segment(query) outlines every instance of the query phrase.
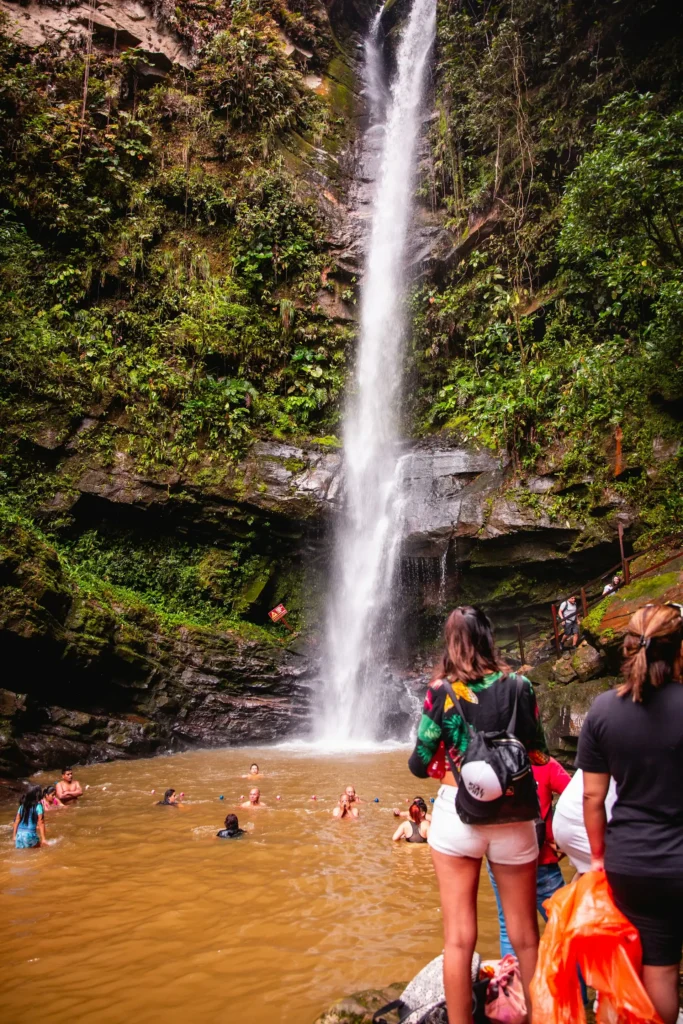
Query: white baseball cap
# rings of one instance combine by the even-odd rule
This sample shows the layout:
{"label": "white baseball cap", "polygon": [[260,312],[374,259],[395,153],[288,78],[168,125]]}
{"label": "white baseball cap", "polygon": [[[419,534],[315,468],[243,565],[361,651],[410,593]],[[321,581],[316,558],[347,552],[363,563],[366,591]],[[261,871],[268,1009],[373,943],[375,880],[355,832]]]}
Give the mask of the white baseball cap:
{"label": "white baseball cap", "polygon": [[490,802],[503,796],[503,790],[499,778],[491,765],[484,761],[472,761],[463,765],[460,772],[462,783],[473,798],[484,802]]}

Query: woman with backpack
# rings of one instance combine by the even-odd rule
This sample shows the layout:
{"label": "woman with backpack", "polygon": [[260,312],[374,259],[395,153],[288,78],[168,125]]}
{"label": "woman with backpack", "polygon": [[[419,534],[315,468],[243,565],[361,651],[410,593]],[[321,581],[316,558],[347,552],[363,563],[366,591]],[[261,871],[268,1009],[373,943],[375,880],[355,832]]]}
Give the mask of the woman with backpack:
{"label": "woman with backpack", "polygon": [[[650,605],[640,608],[629,621],[623,644],[623,684],[597,697],[589,710],[579,740],[576,765],[583,770],[584,820],[591,851],[591,869],[605,870],[616,906],[638,930],[642,944],[642,981],[663,1024],[675,1024],[679,1011],[678,981],[683,943],[683,709],[683,622],[681,605]],[[611,776],[616,780],[617,795],[609,825],[605,806]]]}
{"label": "woman with backpack", "polygon": [[452,611],[445,625],[444,651],[428,689],[409,768],[418,778],[435,777],[442,779],[428,839],[439,886],[444,924],[444,978],[449,1024],[472,1024],[471,963],[477,936],[477,895],[482,859],[487,857],[495,876],[512,945],[518,958],[527,1004],[531,1006],[528,992],[537,959],[539,934],[536,910],[536,868],[539,854],[535,822],[540,813],[531,763],[546,764],[548,755],[533,689],[526,677],[510,675],[496,652],[491,623],[482,610],[465,605]]}

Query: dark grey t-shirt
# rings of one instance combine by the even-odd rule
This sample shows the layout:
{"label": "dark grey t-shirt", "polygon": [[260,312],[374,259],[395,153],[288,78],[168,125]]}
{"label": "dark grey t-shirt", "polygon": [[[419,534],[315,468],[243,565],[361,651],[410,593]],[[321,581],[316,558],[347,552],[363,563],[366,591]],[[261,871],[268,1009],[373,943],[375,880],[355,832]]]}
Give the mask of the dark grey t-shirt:
{"label": "dark grey t-shirt", "polygon": [[608,773],[616,779],[617,795],[612,818],[607,828],[605,864],[606,870],[631,875],[683,878],[683,684],[671,682],[658,689],[649,688],[642,704],[634,703],[630,697],[620,698],[614,690],[597,696],[587,716],[579,739],[576,766],[586,772]]}

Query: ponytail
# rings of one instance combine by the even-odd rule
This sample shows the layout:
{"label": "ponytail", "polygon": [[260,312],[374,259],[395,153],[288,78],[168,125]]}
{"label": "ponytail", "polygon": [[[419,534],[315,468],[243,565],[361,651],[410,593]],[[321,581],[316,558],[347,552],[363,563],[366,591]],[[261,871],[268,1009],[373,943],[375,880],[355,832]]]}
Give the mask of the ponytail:
{"label": "ponytail", "polygon": [[632,617],[628,624],[622,650],[623,655],[622,672],[625,680],[617,689],[619,696],[630,696],[634,702],[641,702],[648,686],[657,688],[673,678],[680,678],[683,635],[683,619],[678,606],[649,604],[638,610]]}
{"label": "ponytail", "polygon": [[414,801],[410,806],[409,811],[409,815],[411,820],[416,824],[420,824],[423,814],[423,809],[417,801]]}

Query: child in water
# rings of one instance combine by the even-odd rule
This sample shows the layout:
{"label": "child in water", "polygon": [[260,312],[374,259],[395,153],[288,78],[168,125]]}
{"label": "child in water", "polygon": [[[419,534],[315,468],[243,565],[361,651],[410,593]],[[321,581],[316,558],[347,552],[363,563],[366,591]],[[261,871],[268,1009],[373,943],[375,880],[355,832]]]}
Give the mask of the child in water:
{"label": "child in water", "polygon": [[41,801],[42,789],[38,786],[33,786],[22,797],[15,819],[13,829],[13,838],[16,849],[32,848],[46,845],[46,839],[43,806]]}
{"label": "child in water", "polygon": [[42,795],[42,803],[44,812],[46,812],[63,808],[66,805],[56,796],[56,786],[53,784],[44,788]]}
{"label": "child in water", "polygon": [[217,833],[217,837],[223,839],[230,839],[239,837],[246,834],[245,830],[239,827],[238,818],[233,812],[225,817],[225,827]]}

